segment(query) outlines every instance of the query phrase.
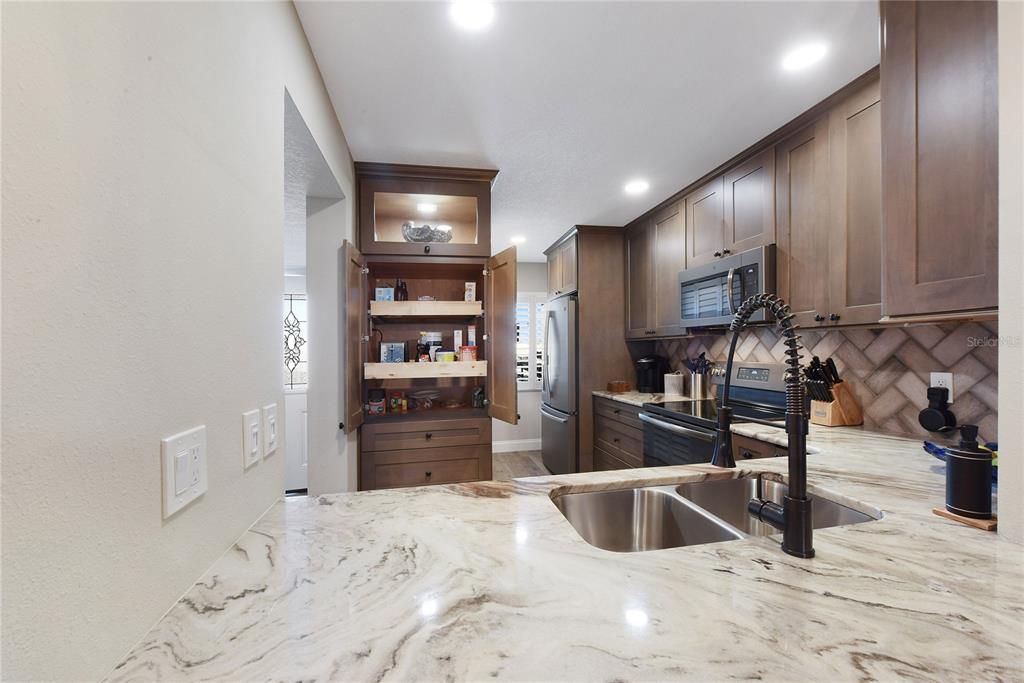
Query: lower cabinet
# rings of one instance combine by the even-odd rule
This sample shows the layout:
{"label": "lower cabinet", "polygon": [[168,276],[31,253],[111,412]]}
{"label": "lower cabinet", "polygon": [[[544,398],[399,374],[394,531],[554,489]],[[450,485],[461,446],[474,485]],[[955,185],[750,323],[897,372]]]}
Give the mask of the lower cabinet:
{"label": "lower cabinet", "polygon": [[786,447],[755,439],[737,434],[732,434],[733,453],[734,459],[738,462],[745,460],[774,457],[784,457],[788,455],[788,450]]}
{"label": "lower cabinet", "polygon": [[400,418],[368,423],[363,425],[360,458],[360,489],[365,490],[486,480],[492,477],[491,418],[408,420]]}
{"label": "lower cabinet", "polygon": [[594,449],[596,470],[607,470],[643,467],[643,433],[638,416],[640,411],[638,407],[598,397],[594,397]]}

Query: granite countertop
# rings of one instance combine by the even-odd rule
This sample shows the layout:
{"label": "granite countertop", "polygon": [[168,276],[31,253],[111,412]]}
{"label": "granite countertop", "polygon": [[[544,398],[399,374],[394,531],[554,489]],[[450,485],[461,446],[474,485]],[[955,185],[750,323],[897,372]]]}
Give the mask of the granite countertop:
{"label": "granite countertop", "polygon": [[110,675],[113,680],[284,680],[472,680],[502,678],[521,680],[758,679],[793,680],[1021,680],[1024,676],[1024,549],[997,536],[936,517],[930,510],[944,501],[942,466],[911,440],[842,428],[812,428],[809,480],[812,491],[860,508],[884,511],[882,520],[815,531],[816,558],[802,561],[781,553],[777,536],[638,553],[608,552],[586,544],[552,504],[551,494],[785,471],[785,458],[746,461],[735,471],[704,465],[627,470],[289,499],[278,502],[186,593]]}
{"label": "granite countertop", "polygon": [[592,392],[594,396],[600,397],[640,407],[645,403],[652,402],[677,401],[683,401],[694,400],[689,397],[675,394],[653,393],[643,393],[635,391],[621,392],[616,393],[600,390]]}

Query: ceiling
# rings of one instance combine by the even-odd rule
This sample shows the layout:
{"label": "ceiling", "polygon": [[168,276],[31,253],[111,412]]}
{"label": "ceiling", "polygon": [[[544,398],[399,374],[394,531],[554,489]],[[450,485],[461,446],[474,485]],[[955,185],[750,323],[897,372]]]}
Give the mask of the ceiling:
{"label": "ceiling", "polygon": [[[445,2],[299,2],[296,7],[356,160],[498,168],[492,199],[493,251],[504,249],[512,236],[524,236],[519,260],[542,260],[542,250],[573,224],[623,225],[879,63],[877,2],[498,2],[493,25],[479,32],[465,32],[451,23]],[[810,40],[827,42],[830,51],[823,61],[801,73],[784,72],[779,65],[784,52]],[[623,183],[637,176],[650,181],[650,190],[638,198],[624,194]]]}

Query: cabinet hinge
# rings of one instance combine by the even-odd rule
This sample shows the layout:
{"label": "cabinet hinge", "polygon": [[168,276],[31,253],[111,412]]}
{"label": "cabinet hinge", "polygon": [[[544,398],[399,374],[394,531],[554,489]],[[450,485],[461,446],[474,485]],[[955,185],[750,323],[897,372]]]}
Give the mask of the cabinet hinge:
{"label": "cabinet hinge", "polygon": [[365,267],[363,267],[360,272],[365,275],[369,274],[370,271],[369,268]]}
{"label": "cabinet hinge", "polygon": [[487,341],[489,337],[488,336],[487,334],[483,334],[482,336],[482,340],[485,341]]}
{"label": "cabinet hinge", "polygon": [[370,338],[368,335],[364,335],[363,337],[362,335],[361,341],[365,343],[369,342]]}
{"label": "cabinet hinge", "polygon": [[485,398],[483,401],[483,405],[485,406],[489,406],[491,402],[490,401],[490,400]]}
{"label": "cabinet hinge", "polygon": [[488,269],[484,269],[482,272],[482,273],[485,277],[490,275],[490,271]]}

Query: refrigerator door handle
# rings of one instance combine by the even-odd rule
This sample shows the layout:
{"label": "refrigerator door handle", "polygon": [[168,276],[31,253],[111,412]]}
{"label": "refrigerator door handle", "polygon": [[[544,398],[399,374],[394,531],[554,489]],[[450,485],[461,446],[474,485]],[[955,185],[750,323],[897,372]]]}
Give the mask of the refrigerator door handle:
{"label": "refrigerator door handle", "polygon": [[567,424],[569,420],[569,417],[563,417],[559,416],[547,411],[542,405],[540,411],[542,417],[552,420],[561,424]]}
{"label": "refrigerator door handle", "polygon": [[549,385],[548,378],[551,371],[551,365],[549,349],[550,326],[553,314],[553,311],[545,307],[544,313],[545,317],[543,338],[542,377],[542,393],[545,397],[549,396]]}

